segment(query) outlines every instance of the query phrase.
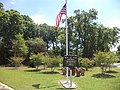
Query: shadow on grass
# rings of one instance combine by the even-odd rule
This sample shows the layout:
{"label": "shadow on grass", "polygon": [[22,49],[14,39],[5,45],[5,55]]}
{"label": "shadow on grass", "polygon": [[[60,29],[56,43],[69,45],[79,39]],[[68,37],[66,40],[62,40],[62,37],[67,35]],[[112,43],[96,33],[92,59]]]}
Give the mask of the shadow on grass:
{"label": "shadow on grass", "polygon": [[77,89],[73,89],[69,88],[70,89],[62,88],[57,88],[57,90],[75,90]]}
{"label": "shadow on grass", "polygon": [[40,87],[40,84],[33,84],[32,87],[34,87],[36,89],[43,89],[55,87],[58,85],[52,85],[44,87]]}
{"label": "shadow on grass", "polygon": [[37,70],[35,69],[33,70],[23,70],[26,72],[37,72],[41,71],[41,69]]}
{"label": "shadow on grass", "polygon": [[104,74],[101,73],[97,74],[93,74],[92,77],[99,78],[115,78],[116,76],[108,74]]}
{"label": "shadow on grass", "polygon": [[119,72],[114,71],[107,71],[104,73],[114,73],[112,74],[117,73]]}
{"label": "shadow on grass", "polygon": [[32,86],[37,89],[40,89],[40,84],[33,84]]}
{"label": "shadow on grass", "polygon": [[61,74],[59,72],[47,71],[45,72],[40,72],[43,74]]}

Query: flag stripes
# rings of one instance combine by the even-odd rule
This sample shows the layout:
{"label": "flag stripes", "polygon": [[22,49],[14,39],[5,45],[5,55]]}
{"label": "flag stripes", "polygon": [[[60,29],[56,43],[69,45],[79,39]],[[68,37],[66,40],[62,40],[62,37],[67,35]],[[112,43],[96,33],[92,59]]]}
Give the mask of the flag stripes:
{"label": "flag stripes", "polygon": [[66,16],[66,3],[62,8],[58,15],[57,14],[56,21],[56,30],[58,30],[58,26],[59,27],[62,16],[64,13]]}

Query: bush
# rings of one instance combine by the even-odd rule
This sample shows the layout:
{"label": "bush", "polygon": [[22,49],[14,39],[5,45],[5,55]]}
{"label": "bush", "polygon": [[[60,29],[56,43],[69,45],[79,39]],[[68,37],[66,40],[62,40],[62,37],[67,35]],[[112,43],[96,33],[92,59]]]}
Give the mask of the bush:
{"label": "bush", "polygon": [[39,67],[42,63],[42,54],[40,53],[36,54],[31,55],[30,59],[32,60],[30,61],[36,68],[37,71]]}
{"label": "bush", "polygon": [[115,56],[117,55],[112,52],[99,52],[96,54],[94,54],[95,58],[94,59],[97,65],[101,67],[102,74],[103,73],[104,73],[109,66],[109,71],[113,63],[117,62],[118,58],[119,57]]}
{"label": "bush", "polygon": [[50,57],[46,60],[48,60],[46,63],[47,66],[51,68],[51,71],[54,71],[55,67],[58,67],[62,61],[64,59],[60,56],[56,56],[58,57]]}
{"label": "bush", "polygon": [[92,61],[87,58],[79,58],[80,66],[85,68],[87,71],[89,67],[93,67],[92,66],[94,62],[95,61]]}
{"label": "bush", "polygon": [[12,64],[16,67],[20,66],[21,64],[24,60],[24,58],[20,57],[11,57],[11,59],[9,60],[11,63]]}

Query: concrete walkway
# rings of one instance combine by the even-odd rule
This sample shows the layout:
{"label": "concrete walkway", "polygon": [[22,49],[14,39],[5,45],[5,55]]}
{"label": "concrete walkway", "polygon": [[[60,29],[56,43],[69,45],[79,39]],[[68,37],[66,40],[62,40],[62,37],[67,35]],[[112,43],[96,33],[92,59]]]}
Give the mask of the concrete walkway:
{"label": "concrete walkway", "polygon": [[0,90],[15,90],[11,88],[4,84],[0,82]]}
{"label": "concrete walkway", "polygon": [[120,68],[120,63],[115,63],[111,66]]}

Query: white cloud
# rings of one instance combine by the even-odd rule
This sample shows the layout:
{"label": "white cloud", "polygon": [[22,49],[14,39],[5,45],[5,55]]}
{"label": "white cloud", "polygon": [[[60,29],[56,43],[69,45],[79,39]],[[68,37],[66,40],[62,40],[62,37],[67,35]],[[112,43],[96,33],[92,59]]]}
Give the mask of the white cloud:
{"label": "white cloud", "polygon": [[120,19],[116,18],[111,18],[105,23],[103,24],[107,27],[113,28],[111,27],[116,27],[120,28]]}
{"label": "white cloud", "polygon": [[31,16],[31,17],[36,24],[44,24],[45,23],[52,26],[56,24],[48,21],[47,20],[44,15],[37,15],[39,14],[35,15]]}
{"label": "white cloud", "polygon": [[15,0],[11,0],[13,1],[9,2],[13,5],[15,4]]}
{"label": "white cloud", "polygon": [[9,2],[14,5],[16,3],[14,2]]}

